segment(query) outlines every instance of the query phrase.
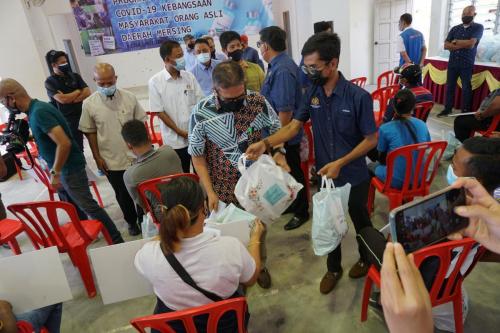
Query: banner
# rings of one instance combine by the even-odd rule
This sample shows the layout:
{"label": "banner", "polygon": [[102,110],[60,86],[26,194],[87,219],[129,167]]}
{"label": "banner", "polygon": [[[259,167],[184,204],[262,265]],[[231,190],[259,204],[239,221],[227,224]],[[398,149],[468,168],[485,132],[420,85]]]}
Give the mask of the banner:
{"label": "banner", "polygon": [[274,25],[272,10],[272,0],[195,0],[185,1],[175,0],[171,1],[159,0],[70,0],[81,38],[83,48],[86,54],[93,56],[138,50],[157,47],[164,41],[168,39],[182,42],[182,37],[189,33],[196,38],[209,34],[216,39],[223,31],[234,30],[241,34],[256,35],[263,27]]}

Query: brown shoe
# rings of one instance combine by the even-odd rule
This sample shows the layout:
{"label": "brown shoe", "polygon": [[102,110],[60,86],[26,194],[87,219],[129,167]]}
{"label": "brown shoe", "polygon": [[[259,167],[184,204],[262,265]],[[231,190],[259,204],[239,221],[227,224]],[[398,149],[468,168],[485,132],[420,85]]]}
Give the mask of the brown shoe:
{"label": "brown shoe", "polygon": [[269,271],[268,272],[267,268],[263,268],[261,271],[257,280],[258,285],[262,288],[265,289],[269,289],[271,286],[271,277]]}
{"label": "brown shoe", "polygon": [[353,266],[352,267],[349,272],[349,277],[355,279],[363,277],[367,275],[369,269],[369,265],[360,259],[359,259],[357,263]]}
{"label": "brown shoe", "polygon": [[320,283],[320,292],[323,294],[327,294],[331,292],[334,288],[341,277],[343,273],[342,267],[339,272],[327,272],[323,277]]}

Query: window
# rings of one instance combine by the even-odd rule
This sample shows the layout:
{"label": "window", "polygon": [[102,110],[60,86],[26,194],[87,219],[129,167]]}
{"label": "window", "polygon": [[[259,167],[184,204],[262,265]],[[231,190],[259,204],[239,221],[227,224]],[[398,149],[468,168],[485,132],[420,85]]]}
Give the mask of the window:
{"label": "window", "polygon": [[448,31],[452,27],[461,23],[461,17],[463,8],[469,5],[474,5],[476,8],[476,13],[475,22],[482,24],[484,27],[484,36],[492,36],[500,33],[500,0],[449,0],[449,12]]}

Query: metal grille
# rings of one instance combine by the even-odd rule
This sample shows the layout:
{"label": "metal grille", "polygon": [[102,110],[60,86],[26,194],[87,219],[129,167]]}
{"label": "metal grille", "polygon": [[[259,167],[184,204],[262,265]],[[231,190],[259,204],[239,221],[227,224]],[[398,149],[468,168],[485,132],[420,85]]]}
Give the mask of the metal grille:
{"label": "metal grille", "polygon": [[449,0],[448,27],[448,31],[454,26],[461,23],[461,17],[463,8],[469,5],[474,5],[476,8],[476,13],[475,22],[482,24],[484,27],[484,36],[489,36],[498,34],[500,31],[500,0]]}

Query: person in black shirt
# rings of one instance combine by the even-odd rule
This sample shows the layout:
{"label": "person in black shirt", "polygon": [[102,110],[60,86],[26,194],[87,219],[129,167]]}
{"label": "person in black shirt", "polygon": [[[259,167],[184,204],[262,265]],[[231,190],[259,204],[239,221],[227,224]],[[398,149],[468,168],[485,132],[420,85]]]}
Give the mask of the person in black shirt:
{"label": "person in black shirt", "polygon": [[80,119],[82,111],[82,101],[89,96],[91,92],[87,85],[79,74],[72,72],[68,60],[67,56],[64,52],[52,50],[47,53],[46,58],[47,63],[51,72],[51,76],[46,79],[45,84],[46,90],[52,104],[58,108],[64,116],[70,127],[71,133],[73,137],[77,142],[82,152],[83,150],[83,134],[78,129]]}

